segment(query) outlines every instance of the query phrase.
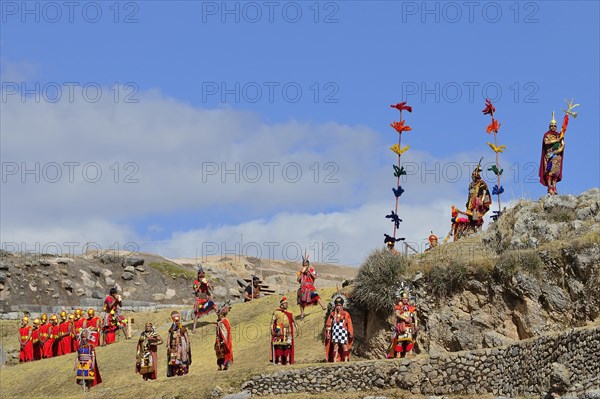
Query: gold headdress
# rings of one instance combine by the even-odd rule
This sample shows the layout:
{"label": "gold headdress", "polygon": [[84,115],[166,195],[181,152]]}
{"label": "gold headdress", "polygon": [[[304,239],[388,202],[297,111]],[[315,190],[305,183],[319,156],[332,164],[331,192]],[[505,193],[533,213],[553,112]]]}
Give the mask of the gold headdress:
{"label": "gold headdress", "polygon": [[482,169],[481,168],[481,162],[483,158],[484,157],[481,157],[479,162],[477,166],[475,168],[472,174],[472,177],[475,178],[479,179],[481,178],[480,173]]}
{"label": "gold headdress", "polygon": [[552,114],[552,118],[550,122],[550,125],[552,125],[556,126],[557,125],[557,121],[555,119],[555,114],[553,110]]}

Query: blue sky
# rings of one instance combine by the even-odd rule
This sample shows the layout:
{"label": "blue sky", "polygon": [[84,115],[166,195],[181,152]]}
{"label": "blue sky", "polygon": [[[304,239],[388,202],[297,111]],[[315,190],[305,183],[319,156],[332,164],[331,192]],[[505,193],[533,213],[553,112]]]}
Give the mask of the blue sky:
{"label": "blue sky", "polygon": [[[490,118],[481,114],[486,94],[494,99],[501,126],[499,141],[508,148],[501,156],[506,202],[520,198],[537,199],[546,191],[536,180],[541,139],[554,109],[560,122],[565,97],[581,103],[580,116],[569,123],[563,179],[558,192],[575,194],[600,185],[599,98],[600,9],[597,1],[472,2],[421,2],[392,1],[282,2],[259,2],[143,1],[139,2],[77,2],[71,16],[63,3],[3,2],[0,47],[2,74],[2,242],[30,243],[56,241],[137,242],[141,249],[157,251],[169,256],[194,256],[202,242],[227,242],[242,234],[259,242],[334,243],[339,247],[338,262],[357,265],[371,249],[381,245],[383,233],[390,233],[390,223],[384,217],[393,205],[391,165],[395,156],[387,149],[398,137],[388,124],[398,117],[389,105],[406,99],[415,111],[404,118],[414,129],[402,138],[411,148],[404,159],[415,167],[403,185],[407,190],[400,200],[401,234],[418,243],[432,230],[445,236],[450,203],[464,206],[471,161],[494,159],[485,130]],[[104,177],[95,184],[80,178],[35,181],[9,168],[38,163],[41,169],[53,162],[63,162],[97,163]],[[263,175],[256,183],[245,174],[237,184],[233,175],[220,177],[221,165],[234,169],[236,161],[249,174],[257,163]],[[81,93],[82,85],[99,86],[103,97],[95,103]],[[294,183],[280,168],[295,161],[303,177]],[[74,99],[69,100],[65,82],[75,82]],[[447,179],[454,165],[460,165],[460,177]],[[267,180],[268,164],[273,163],[274,180]],[[54,95],[52,84],[63,88],[60,96]],[[23,87],[40,96],[20,94]]]}

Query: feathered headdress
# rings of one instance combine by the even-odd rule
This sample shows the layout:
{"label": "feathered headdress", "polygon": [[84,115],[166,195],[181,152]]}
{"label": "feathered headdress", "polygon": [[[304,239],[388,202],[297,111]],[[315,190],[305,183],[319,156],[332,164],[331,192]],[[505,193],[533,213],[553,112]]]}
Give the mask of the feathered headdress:
{"label": "feathered headdress", "polygon": [[344,309],[346,309],[349,307],[350,303],[349,299],[346,296],[339,292],[337,292],[331,297],[330,306],[333,309],[335,307],[336,303],[341,301],[341,303]]}

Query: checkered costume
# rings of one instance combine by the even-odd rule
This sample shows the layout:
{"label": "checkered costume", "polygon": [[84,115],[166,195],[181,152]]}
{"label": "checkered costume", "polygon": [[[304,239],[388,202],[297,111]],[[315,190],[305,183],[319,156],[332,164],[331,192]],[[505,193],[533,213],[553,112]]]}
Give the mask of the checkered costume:
{"label": "checkered costume", "polygon": [[348,341],[348,331],[344,324],[344,319],[336,322],[332,325],[331,335],[331,339],[332,343],[346,344]]}

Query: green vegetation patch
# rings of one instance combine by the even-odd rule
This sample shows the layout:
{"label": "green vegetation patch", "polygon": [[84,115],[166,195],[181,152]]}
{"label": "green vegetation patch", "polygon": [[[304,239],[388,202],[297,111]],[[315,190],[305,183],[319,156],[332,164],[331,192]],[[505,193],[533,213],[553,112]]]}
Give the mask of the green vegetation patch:
{"label": "green vegetation patch", "polygon": [[166,275],[173,277],[181,277],[187,279],[194,279],[197,274],[194,270],[190,270],[182,266],[173,263],[163,262],[150,262],[148,266]]}

